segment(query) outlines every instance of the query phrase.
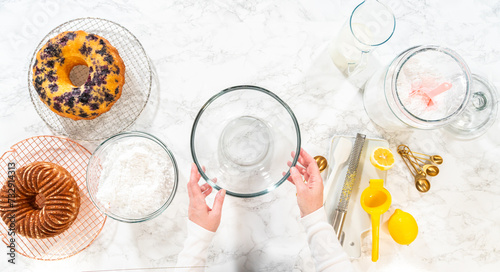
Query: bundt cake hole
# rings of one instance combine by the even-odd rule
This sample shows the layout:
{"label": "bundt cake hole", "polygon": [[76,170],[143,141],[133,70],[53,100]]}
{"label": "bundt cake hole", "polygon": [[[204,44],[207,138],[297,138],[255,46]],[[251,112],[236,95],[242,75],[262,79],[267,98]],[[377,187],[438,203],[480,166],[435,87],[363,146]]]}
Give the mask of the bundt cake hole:
{"label": "bundt cake hole", "polygon": [[82,85],[88,80],[89,76],[89,67],[85,65],[75,65],[71,70],[69,76],[70,80],[75,87],[78,87]]}
{"label": "bundt cake hole", "polygon": [[36,195],[35,200],[35,204],[34,202],[35,209],[40,210],[45,206],[46,199],[44,195],[40,193]]}

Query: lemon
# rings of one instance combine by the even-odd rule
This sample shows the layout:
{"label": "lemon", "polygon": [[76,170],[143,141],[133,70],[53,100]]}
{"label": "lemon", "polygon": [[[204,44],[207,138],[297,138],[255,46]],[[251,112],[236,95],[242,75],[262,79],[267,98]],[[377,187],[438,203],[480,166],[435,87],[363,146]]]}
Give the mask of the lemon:
{"label": "lemon", "polygon": [[398,243],[404,245],[408,245],[413,242],[416,238],[418,234],[418,226],[414,217],[410,214],[399,209],[396,209],[392,216],[389,218],[388,225],[389,232],[392,238]]}
{"label": "lemon", "polygon": [[383,147],[376,147],[371,154],[370,158],[370,162],[371,162],[373,166],[381,170],[385,171],[393,167],[394,163],[394,156],[392,152],[389,148]]}

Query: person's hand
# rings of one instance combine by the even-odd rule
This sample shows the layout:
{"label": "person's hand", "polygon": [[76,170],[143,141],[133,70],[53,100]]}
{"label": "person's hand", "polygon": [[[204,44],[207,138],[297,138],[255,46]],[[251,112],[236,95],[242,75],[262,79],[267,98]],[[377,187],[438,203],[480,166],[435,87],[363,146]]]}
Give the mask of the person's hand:
{"label": "person's hand", "polygon": [[188,187],[189,203],[188,216],[191,221],[208,230],[214,232],[218,229],[221,219],[221,212],[226,192],[223,188],[216,195],[212,209],[207,205],[205,199],[212,191],[212,187],[206,183],[201,186],[198,183],[201,177],[195,164],[192,164],[190,179],[187,186]]}
{"label": "person's hand", "polygon": [[[303,166],[296,165],[298,166],[290,168],[290,177],[287,179],[296,186],[297,192],[297,200],[301,215],[303,217],[317,210],[323,206],[323,181],[316,162],[313,157],[308,154],[304,149],[301,149],[298,159],[298,163]],[[292,163],[289,161],[287,166],[291,166]],[[295,157],[295,152],[292,152],[292,157]]]}

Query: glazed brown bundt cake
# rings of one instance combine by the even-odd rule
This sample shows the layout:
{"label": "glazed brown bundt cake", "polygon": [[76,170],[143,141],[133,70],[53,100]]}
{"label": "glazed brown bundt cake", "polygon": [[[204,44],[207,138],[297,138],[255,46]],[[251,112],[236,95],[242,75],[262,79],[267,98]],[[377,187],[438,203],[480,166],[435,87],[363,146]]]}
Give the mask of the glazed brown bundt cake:
{"label": "glazed brown bundt cake", "polygon": [[34,162],[16,170],[14,180],[14,189],[6,183],[0,191],[0,215],[3,221],[8,225],[12,222],[11,218],[14,218],[16,234],[31,238],[40,239],[52,237],[60,234],[69,228],[77,217],[80,205],[80,192],[77,184],[69,172],[59,165],[49,162]]}

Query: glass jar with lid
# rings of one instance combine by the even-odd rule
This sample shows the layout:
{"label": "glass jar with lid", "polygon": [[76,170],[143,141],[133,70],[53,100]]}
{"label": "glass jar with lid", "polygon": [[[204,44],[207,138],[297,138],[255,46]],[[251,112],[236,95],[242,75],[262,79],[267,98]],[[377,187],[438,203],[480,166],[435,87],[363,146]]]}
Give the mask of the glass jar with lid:
{"label": "glass jar with lid", "polygon": [[410,48],[398,55],[387,68],[374,74],[366,83],[364,93],[364,105],[367,113],[373,122],[386,129],[395,130],[407,128],[432,129],[443,127],[451,123],[466,109],[470,96],[470,88],[472,77],[468,67],[464,60],[455,52],[447,48],[430,45],[423,45]]}

